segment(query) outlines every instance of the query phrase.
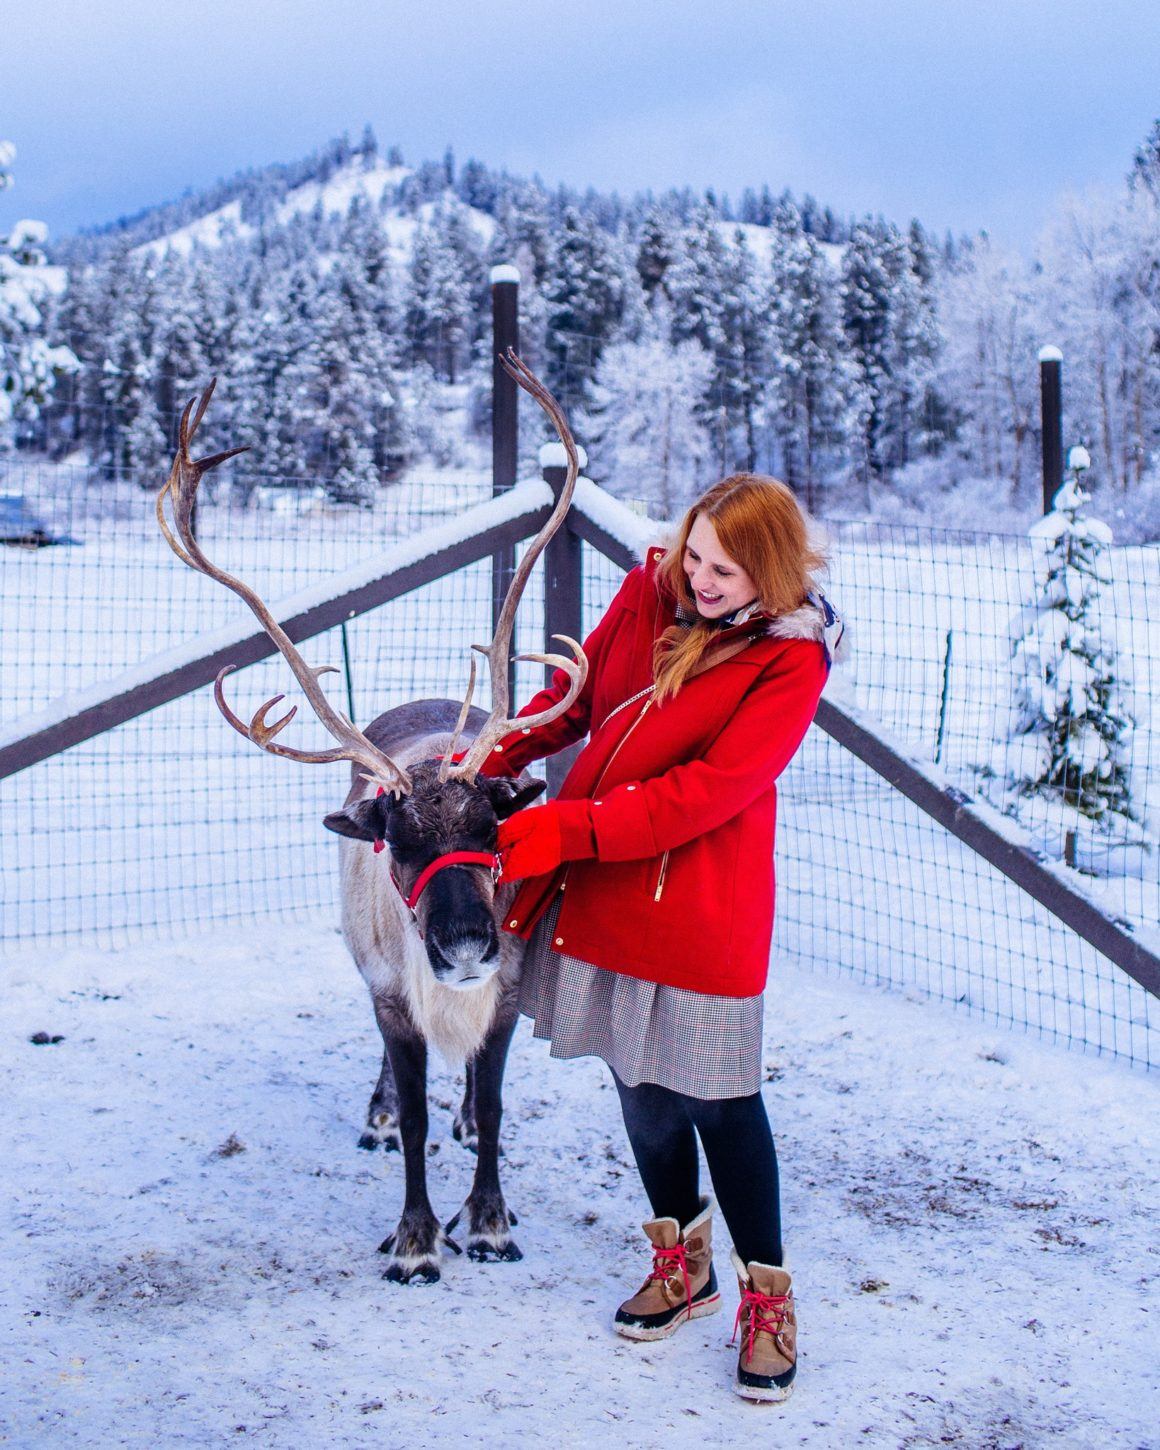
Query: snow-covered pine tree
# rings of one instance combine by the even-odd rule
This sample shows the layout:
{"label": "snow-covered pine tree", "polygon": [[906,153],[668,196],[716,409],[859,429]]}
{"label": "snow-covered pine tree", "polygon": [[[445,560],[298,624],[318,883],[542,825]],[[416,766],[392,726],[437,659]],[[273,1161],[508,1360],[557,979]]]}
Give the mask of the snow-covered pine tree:
{"label": "snow-covered pine tree", "polygon": [[758,456],[758,415],[764,380],[768,375],[768,332],[762,287],[758,279],[757,265],[743,230],[738,226],[723,258],[721,326],[724,344],[717,360],[717,395],[721,400],[725,425],[717,427],[718,468],[722,474],[738,469],[755,470]]}
{"label": "snow-covered pine tree", "polygon": [[936,409],[933,396],[934,365],[940,349],[933,290],[934,258],[921,225],[913,220],[906,236],[890,225],[884,238],[884,253],[891,283],[886,359],[889,382],[886,409],[886,436],[889,448],[888,459],[891,468],[903,467],[922,452],[929,451],[937,440]]}
{"label": "snow-covered pine tree", "polygon": [[892,278],[884,254],[884,223],[867,220],[854,226],[842,260],[842,306],[843,326],[855,368],[854,407],[856,422],[856,460],[866,493],[867,505],[872,503],[871,482],[880,479],[886,467],[887,390],[889,386],[888,359]]}
{"label": "snow-covered pine tree", "polygon": [[246,470],[290,486],[305,488],[315,482],[311,474],[312,451],[318,442],[311,434],[314,418],[314,393],[319,365],[314,311],[319,285],[315,268],[300,262],[286,275],[279,270],[268,276],[256,317],[252,318],[254,364],[242,410],[246,426],[238,428],[238,437],[252,443],[253,453],[242,455]]}
{"label": "snow-covered pine tree", "polygon": [[704,204],[698,206],[677,241],[675,258],[665,274],[664,288],[672,307],[672,339],[675,344],[693,338],[714,357],[724,349],[725,340],[722,313],[723,276],[725,268],[725,247],[719,234],[715,214]]}
{"label": "snow-covered pine tree", "polygon": [[[6,234],[0,232],[0,447],[11,441],[11,425],[18,420],[34,420],[51,393],[58,373],[74,371],[80,364],[69,348],[49,345],[44,335],[43,305],[58,273],[45,270],[42,246],[48,232],[42,223],[22,219]],[[12,143],[0,140],[0,193],[12,186],[12,166],[16,152]]]}
{"label": "snow-covered pine tree", "polygon": [[108,331],[102,339],[101,382],[107,420],[106,445],[101,461],[107,476],[114,480],[123,478],[143,488],[155,488],[157,479],[165,476],[168,442],[158,417],[153,350],[156,321],[156,277],[151,263],[139,264],[125,255],[113,275],[120,284],[111,295]]}
{"label": "snow-covered pine tree", "polygon": [[1056,494],[1052,511],[1032,526],[1031,535],[1044,549],[1045,576],[1036,598],[1021,612],[1013,632],[1011,659],[1015,677],[1013,731],[1007,759],[1008,810],[1030,825],[1047,818],[1064,827],[1061,835],[1085,818],[1110,834],[1137,821],[1130,790],[1130,745],[1134,723],[1126,702],[1126,684],[1101,607],[1110,579],[1106,555],[1112,536],[1106,525],[1085,515],[1086,494],[1073,477]]}
{"label": "snow-covered pine tree", "polygon": [[975,476],[1008,480],[1011,499],[1016,500],[1035,467],[1035,425],[1040,404],[1038,378],[1026,360],[1035,356],[1041,334],[1027,265],[1017,253],[1005,254],[983,235],[962,246],[957,257],[942,270],[939,301],[944,340],[936,376],[938,392],[949,412],[956,452]]}
{"label": "snow-covered pine tree", "polygon": [[692,500],[708,480],[712,449],[708,431],[698,420],[702,401],[712,382],[715,362],[694,338],[673,345],[668,339],[670,322],[663,297],[656,298],[641,340],[615,342],[606,348],[596,373],[593,410],[580,420],[582,435],[591,441],[590,454],[599,473],[618,495],[651,501],[663,517],[671,518]]}
{"label": "snow-covered pine tree", "polygon": [[404,342],[397,301],[395,278],[384,229],[360,196],[355,197],[348,211],[340,250],[331,280],[339,285],[349,313],[350,347],[357,368],[366,381],[366,418],[370,426],[374,465],[380,479],[398,469],[406,461],[407,443],[398,373]]}
{"label": "snow-covered pine tree", "polygon": [[792,201],[784,198],[776,207],[767,310],[770,322],[767,410],[781,456],[779,466],[788,485],[801,495],[810,511],[818,507],[827,478],[829,458],[844,453],[848,430],[847,395],[853,386],[853,369],[846,359],[836,281],[814,237],[805,230],[803,219]]}
{"label": "snow-covered pine tree", "polygon": [[611,238],[577,208],[568,206],[556,231],[546,283],[548,365],[546,383],[565,408],[586,402],[603,348],[620,320],[622,302],[621,261]]}
{"label": "snow-covered pine tree", "polygon": [[370,360],[362,344],[367,332],[364,310],[365,290],[356,259],[342,253],[326,278],[313,310],[318,369],[312,393],[314,434],[319,457],[317,463],[332,501],[371,507],[378,478],[374,457],[374,423],[376,396],[380,388],[366,365]]}
{"label": "snow-covered pine tree", "polygon": [[470,285],[448,233],[447,218],[442,209],[432,215],[430,225],[419,224],[414,234],[405,323],[412,365],[425,363],[439,376],[453,383],[462,364],[465,345],[470,335]]}
{"label": "snow-covered pine tree", "polygon": [[644,218],[638,235],[635,266],[647,296],[651,300],[657,288],[663,286],[667,272],[672,264],[678,247],[673,219],[670,214],[654,204],[649,209]]}
{"label": "snow-covered pine tree", "polygon": [[209,366],[201,346],[195,302],[191,286],[191,268],[175,253],[169,252],[161,263],[157,284],[158,318],[153,357],[158,421],[171,448],[176,445],[177,421],[186,402],[200,392],[210,376]]}

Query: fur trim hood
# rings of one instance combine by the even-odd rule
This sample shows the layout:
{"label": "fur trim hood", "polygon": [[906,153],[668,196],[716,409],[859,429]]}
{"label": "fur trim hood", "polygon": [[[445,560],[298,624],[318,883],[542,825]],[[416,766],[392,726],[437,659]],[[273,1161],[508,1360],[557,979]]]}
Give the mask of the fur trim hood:
{"label": "fur trim hood", "polygon": [[799,608],[788,613],[770,618],[764,633],[772,638],[810,638],[824,645],[829,663],[844,662],[850,656],[845,622],[821,590],[816,585]]}

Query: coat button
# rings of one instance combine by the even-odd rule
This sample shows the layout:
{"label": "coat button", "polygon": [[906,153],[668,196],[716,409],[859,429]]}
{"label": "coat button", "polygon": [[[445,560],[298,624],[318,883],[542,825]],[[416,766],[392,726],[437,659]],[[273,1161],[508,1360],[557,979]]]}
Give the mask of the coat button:
{"label": "coat button", "polygon": [[636,788],[636,786],[631,784],[626,787],[627,791],[634,791]]}
{"label": "coat button", "polygon": [[557,937],[554,944],[557,946],[563,946],[563,937]]}
{"label": "coat button", "polygon": [[602,801],[599,799],[593,801],[593,806],[598,806],[602,804]]}
{"label": "coat button", "polygon": [[509,927],[514,928],[518,927],[518,919],[512,919],[509,923]]}
{"label": "coat button", "polygon": [[521,733],[525,735],[529,734],[532,728],[528,727],[523,727]]}
{"label": "coat button", "polygon": [[497,744],[494,748],[494,753],[502,753],[503,749],[503,744]]}

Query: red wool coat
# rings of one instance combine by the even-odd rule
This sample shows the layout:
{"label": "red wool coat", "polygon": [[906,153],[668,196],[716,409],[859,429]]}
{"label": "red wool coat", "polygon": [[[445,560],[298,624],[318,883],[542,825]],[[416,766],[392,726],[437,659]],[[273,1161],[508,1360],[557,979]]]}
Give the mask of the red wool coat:
{"label": "red wool coat", "polygon": [[[794,755],[812,719],[828,670],[819,612],[809,605],[775,622],[740,653],[709,667],[659,707],[650,693],[624,704],[652,683],[652,643],[675,619],[675,600],[656,588],[655,569],[663,551],[655,549],[630,574],[584,646],[590,666],[584,689],[567,712],[543,728],[514,731],[496,746],[512,773],[592,733],[560,789],[560,799],[590,799],[597,857],[567,862],[558,872],[521,883],[504,928],[524,939],[564,883],[555,947],[590,963],[654,982],[712,994],[748,996],[762,992],[766,981],[774,912],[775,779]],[[551,686],[529,701],[520,714],[538,712],[564,696],[568,679],[558,671]],[[742,635],[753,624],[722,632],[722,640]]]}

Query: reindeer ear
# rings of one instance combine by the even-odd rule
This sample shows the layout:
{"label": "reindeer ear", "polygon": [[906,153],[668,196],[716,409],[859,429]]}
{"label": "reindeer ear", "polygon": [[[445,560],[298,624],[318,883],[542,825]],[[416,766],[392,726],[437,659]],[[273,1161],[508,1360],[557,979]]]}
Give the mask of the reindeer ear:
{"label": "reindeer ear", "polygon": [[326,828],[344,836],[361,840],[372,841],[383,839],[385,835],[385,812],[383,808],[384,796],[359,801],[327,815],[322,822]]}
{"label": "reindeer ear", "polygon": [[546,782],[534,779],[524,783],[509,777],[490,777],[478,776],[477,781],[487,794],[498,819],[505,819],[534,800],[547,788]]}

